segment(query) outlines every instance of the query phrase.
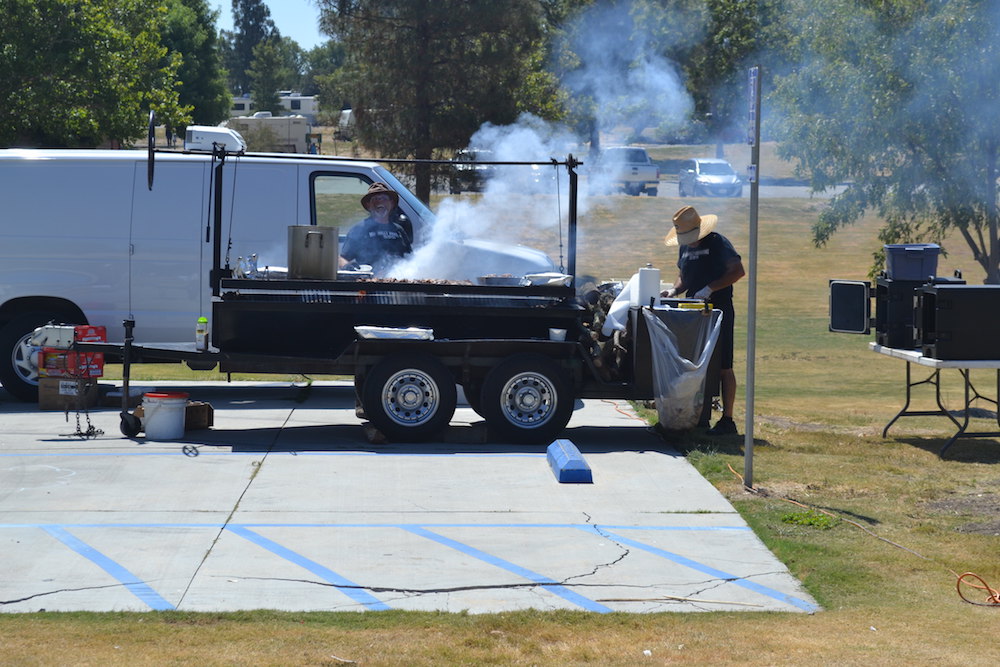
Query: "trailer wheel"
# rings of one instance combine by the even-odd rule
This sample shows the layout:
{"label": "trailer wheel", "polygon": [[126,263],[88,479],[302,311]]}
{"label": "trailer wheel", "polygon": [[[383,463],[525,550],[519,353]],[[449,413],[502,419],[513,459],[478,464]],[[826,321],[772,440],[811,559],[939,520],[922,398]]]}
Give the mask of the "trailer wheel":
{"label": "trailer wheel", "polygon": [[553,440],[566,426],[572,414],[574,400],[573,391],[564,371],[550,359],[539,355],[514,355],[501,363],[488,374],[484,382],[481,395],[481,405],[487,424],[502,436],[518,443],[544,443]]}
{"label": "trailer wheel", "polygon": [[37,355],[28,342],[36,328],[54,320],[58,320],[64,316],[54,312],[44,311],[36,311],[23,314],[13,319],[0,330],[0,371],[0,383],[12,395],[22,401],[29,402],[37,402],[39,383]]}
{"label": "trailer wheel", "polygon": [[451,420],[457,404],[456,381],[441,362],[428,354],[404,353],[388,357],[375,365],[365,379],[362,389],[362,403],[368,418],[388,439],[398,441],[423,441],[441,431]]}

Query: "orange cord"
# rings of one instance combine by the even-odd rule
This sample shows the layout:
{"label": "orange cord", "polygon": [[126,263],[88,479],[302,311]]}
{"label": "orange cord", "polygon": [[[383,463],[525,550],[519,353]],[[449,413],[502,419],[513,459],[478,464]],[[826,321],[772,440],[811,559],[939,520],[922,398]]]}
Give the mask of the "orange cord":
{"label": "orange cord", "polygon": [[[970,604],[981,606],[988,606],[992,607],[1000,605],[1000,592],[992,588],[977,574],[970,572],[966,572],[959,576],[956,585],[957,591],[962,600]],[[963,583],[977,590],[988,591],[986,598],[986,602],[975,602],[966,598],[962,591],[962,585]],[[979,584],[970,583],[964,580],[968,578],[973,578],[977,580]]]}
{"label": "orange cord", "polygon": [[[977,574],[969,572],[959,575],[949,568],[945,568],[956,577],[956,588],[961,599],[970,604],[1000,608],[1000,592],[992,588]],[[806,509],[816,511],[845,522],[858,528],[873,537],[912,554],[922,559],[934,562],[933,560],[919,553],[885,538],[877,534],[861,524],[852,520],[844,518],[832,512],[820,508],[812,507],[797,501],[781,496],[770,496]],[[978,590],[988,591],[986,603],[971,601],[963,594],[962,583]],[[748,491],[757,494],[761,493],[758,489],[746,486],[744,478],[727,462],[728,469],[737,477]],[[979,584],[972,583],[965,581],[968,577],[978,580]]]}
{"label": "orange cord", "polygon": [[611,404],[617,412],[630,418],[645,422],[646,420],[633,413],[626,412],[619,407],[617,402],[612,400],[606,399],[599,399],[603,402]]}

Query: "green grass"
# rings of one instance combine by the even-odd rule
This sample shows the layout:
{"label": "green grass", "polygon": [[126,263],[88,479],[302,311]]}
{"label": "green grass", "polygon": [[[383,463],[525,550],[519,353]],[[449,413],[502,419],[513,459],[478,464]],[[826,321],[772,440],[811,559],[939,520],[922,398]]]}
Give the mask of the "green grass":
{"label": "green grass", "polygon": [[[968,531],[968,525],[997,520],[980,501],[1000,495],[1000,448],[996,439],[957,443],[946,461],[935,456],[950,430],[942,418],[904,418],[883,440],[880,430],[902,404],[903,363],[870,353],[867,338],[826,332],[828,278],[865,279],[879,221],[869,218],[837,235],[824,250],[811,247],[808,228],[824,204],[808,200],[763,200],[760,209],[753,494],[743,488],[743,438],[711,439],[696,432],[671,441],[733,504],[760,537],[825,608],[817,614],[701,613],[652,615],[520,612],[482,615],[420,613],[304,614],[259,611],[231,614],[44,614],[0,615],[0,664],[342,664],[337,658],[378,665],[431,664],[561,664],[629,665],[641,662],[705,664],[994,664],[993,632],[1000,610],[964,604],[955,592],[956,573],[975,571],[996,587],[1000,584],[996,534]],[[650,261],[669,279],[676,255],[661,244],[673,211],[686,202],[721,216],[720,228],[746,256],[749,212],[746,200],[599,197],[581,219],[579,272],[622,279]],[[745,392],[746,279],[737,285],[738,322],[737,371],[741,386],[736,419],[742,430]],[[938,273],[962,267],[970,281],[980,280],[969,255],[954,247]],[[514,197],[509,201],[511,225],[528,224],[532,201]],[[557,244],[557,232],[541,227],[527,230],[550,253]],[[955,378],[950,378],[943,397],[949,407],[960,405]],[[823,530],[813,525],[822,510],[838,518]],[[979,385],[992,390],[990,374],[979,375]]]}

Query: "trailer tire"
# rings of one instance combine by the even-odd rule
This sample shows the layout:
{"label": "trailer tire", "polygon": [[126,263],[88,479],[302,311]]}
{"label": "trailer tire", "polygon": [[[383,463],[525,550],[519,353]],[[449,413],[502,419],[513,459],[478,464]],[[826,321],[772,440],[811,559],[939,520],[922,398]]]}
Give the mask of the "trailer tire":
{"label": "trailer tire", "polygon": [[455,379],[444,365],[431,355],[419,353],[401,353],[385,358],[374,366],[365,378],[361,393],[363,407],[368,419],[390,440],[405,442],[423,441],[440,432],[451,420],[457,404],[457,395]]}
{"label": "trailer tire", "polygon": [[521,354],[507,358],[486,375],[481,394],[481,407],[488,426],[501,436],[517,443],[532,444],[550,442],[563,430],[571,418],[575,399],[565,372],[553,361],[541,355]]}
{"label": "trailer tire", "polygon": [[18,315],[0,329],[0,368],[0,384],[13,396],[24,402],[38,402],[39,381],[37,359],[33,363],[31,347],[26,343],[35,329],[51,321],[59,321],[64,315],[51,311],[34,311]]}

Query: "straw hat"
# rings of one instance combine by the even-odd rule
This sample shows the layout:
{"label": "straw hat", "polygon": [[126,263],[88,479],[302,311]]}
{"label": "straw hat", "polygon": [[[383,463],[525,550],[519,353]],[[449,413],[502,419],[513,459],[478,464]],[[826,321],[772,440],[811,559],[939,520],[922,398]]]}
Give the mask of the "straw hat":
{"label": "straw hat", "polygon": [[380,182],[373,182],[370,186],[366,194],[362,197],[361,202],[362,206],[367,210],[369,209],[369,203],[372,197],[378,194],[384,194],[388,195],[393,199],[393,203],[392,207],[395,208],[398,204],[399,198],[397,193],[384,183]]}
{"label": "straw hat", "polygon": [[673,227],[665,237],[664,242],[666,246],[688,245],[702,239],[713,231],[719,219],[716,215],[700,216],[692,206],[685,206],[676,212],[673,217]]}

